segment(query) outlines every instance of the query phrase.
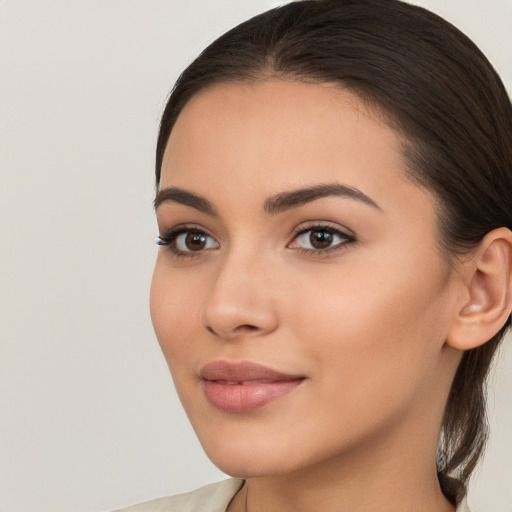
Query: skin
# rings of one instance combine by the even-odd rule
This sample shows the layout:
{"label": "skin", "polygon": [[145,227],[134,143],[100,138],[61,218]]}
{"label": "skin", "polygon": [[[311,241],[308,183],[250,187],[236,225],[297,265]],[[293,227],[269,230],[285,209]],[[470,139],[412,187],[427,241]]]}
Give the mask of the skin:
{"label": "skin", "polygon": [[[444,405],[461,353],[446,344],[446,337],[459,310],[465,288],[456,265],[449,266],[437,242],[435,201],[431,194],[406,178],[399,137],[380,117],[352,93],[332,86],[271,79],[253,85],[221,84],[195,95],[182,111],[173,130],[164,157],[160,190],[175,186],[207,199],[217,211],[215,216],[169,198],[157,206],[157,220],[161,236],[177,226],[191,224],[208,235],[206,248],[194,252],[181,242],[160,248],[151,289],[151,313],[155,330],[187,414],[208,456],[223,472],[249,480],[230,505],[229,512],[248,510],[285,511],[446,511],[455,509],[442,495],[436,477],[435,454]],[[262,364],[282,372],[306,376],[304,382],[292,392],[256,410],[243,413],[220,412],[206,400],[199,371],[207,363],[217,360],[246,361]],[[269,197],[306,187],[337,183],[360,190],[378,206],[353,197],[328,196],[276,213],[268,213],[263,207]],[[309,245],[309,228],[320,225],[341,231],[326,253]]]}

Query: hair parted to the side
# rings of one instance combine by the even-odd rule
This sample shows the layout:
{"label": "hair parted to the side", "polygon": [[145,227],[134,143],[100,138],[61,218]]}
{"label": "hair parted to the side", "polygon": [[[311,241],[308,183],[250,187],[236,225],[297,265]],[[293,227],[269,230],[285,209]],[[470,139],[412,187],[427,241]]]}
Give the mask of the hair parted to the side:
{"label": "hair parted to the side", "polygon": [[[266,12],[239,25],[213,42],[180,76],[170,96],[161,121],[156,158],[156,181],[158,186],[165,147],[175,122],[184,106],[194,95],[208,87],[221,82],[253,82],[272,77],[322,83],[333,83],[349,89],[379,109],[402,138],[408,176],[433,192],[438,201],[438,220],[441,246],[450,259],[459,256],[476,245],[489,231],[502,226],[512,228],[512,106],[502,82],[484,55],[464,34],[440,17],[422,8],[396,0],[301,0]],[[464,353],[454,380],[446,408],[438,450],[438,469],[444,492],[454,502],[462,492],[447,475],[453,475],[465,484],[481,455],[487,435],[485,407],[485,382],[492,359],[505,330],[510,324],[510,316],[504,327],[487,344]]]}

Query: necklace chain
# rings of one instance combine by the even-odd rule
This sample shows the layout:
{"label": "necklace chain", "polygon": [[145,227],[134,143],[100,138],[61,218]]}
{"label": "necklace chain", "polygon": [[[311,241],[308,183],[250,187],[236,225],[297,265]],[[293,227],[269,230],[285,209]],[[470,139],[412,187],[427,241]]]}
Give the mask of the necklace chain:
{"label": "necklace chain", "polygon": [[246,482],[245,502],[244,507],[244,512],[248,512],[248,482]]}

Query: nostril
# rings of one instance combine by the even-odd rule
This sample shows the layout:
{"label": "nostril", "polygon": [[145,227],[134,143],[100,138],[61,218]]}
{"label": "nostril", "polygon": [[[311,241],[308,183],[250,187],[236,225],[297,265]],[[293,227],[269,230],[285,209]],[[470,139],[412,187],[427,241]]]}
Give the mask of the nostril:
{"label": "nostril", "polygon": [[222,336],[220,337],[226,336],[230,337],[237,336],[254,332],[260,329],[256,326],[248,324],[244,324],[236,327],[228,333],[223,333],[222,331],[218,331],[208,325],[206,326],[206,330],[212,334],[216,336]]}
{"label": "nostril", "polygon": [[240,333],[247,332],[251,332],[259,329],[258,328],[258,327],[252,325],[246,324],[242,325],[241,325],[236,328],[235,331]]}

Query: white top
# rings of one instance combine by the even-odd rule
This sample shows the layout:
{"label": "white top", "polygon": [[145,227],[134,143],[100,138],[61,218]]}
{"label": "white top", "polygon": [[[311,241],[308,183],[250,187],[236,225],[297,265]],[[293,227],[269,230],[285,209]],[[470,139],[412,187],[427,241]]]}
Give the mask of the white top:
{"label": "white top", "polygon": [[[208,485],[192,492],[153,500],[116,511],[117,512],[225,512],[229,504],[235,495],[243,485],[244,480],[240,479],[231,479]],[[465,499],[457,507],[456,512],[470,512]]]}

